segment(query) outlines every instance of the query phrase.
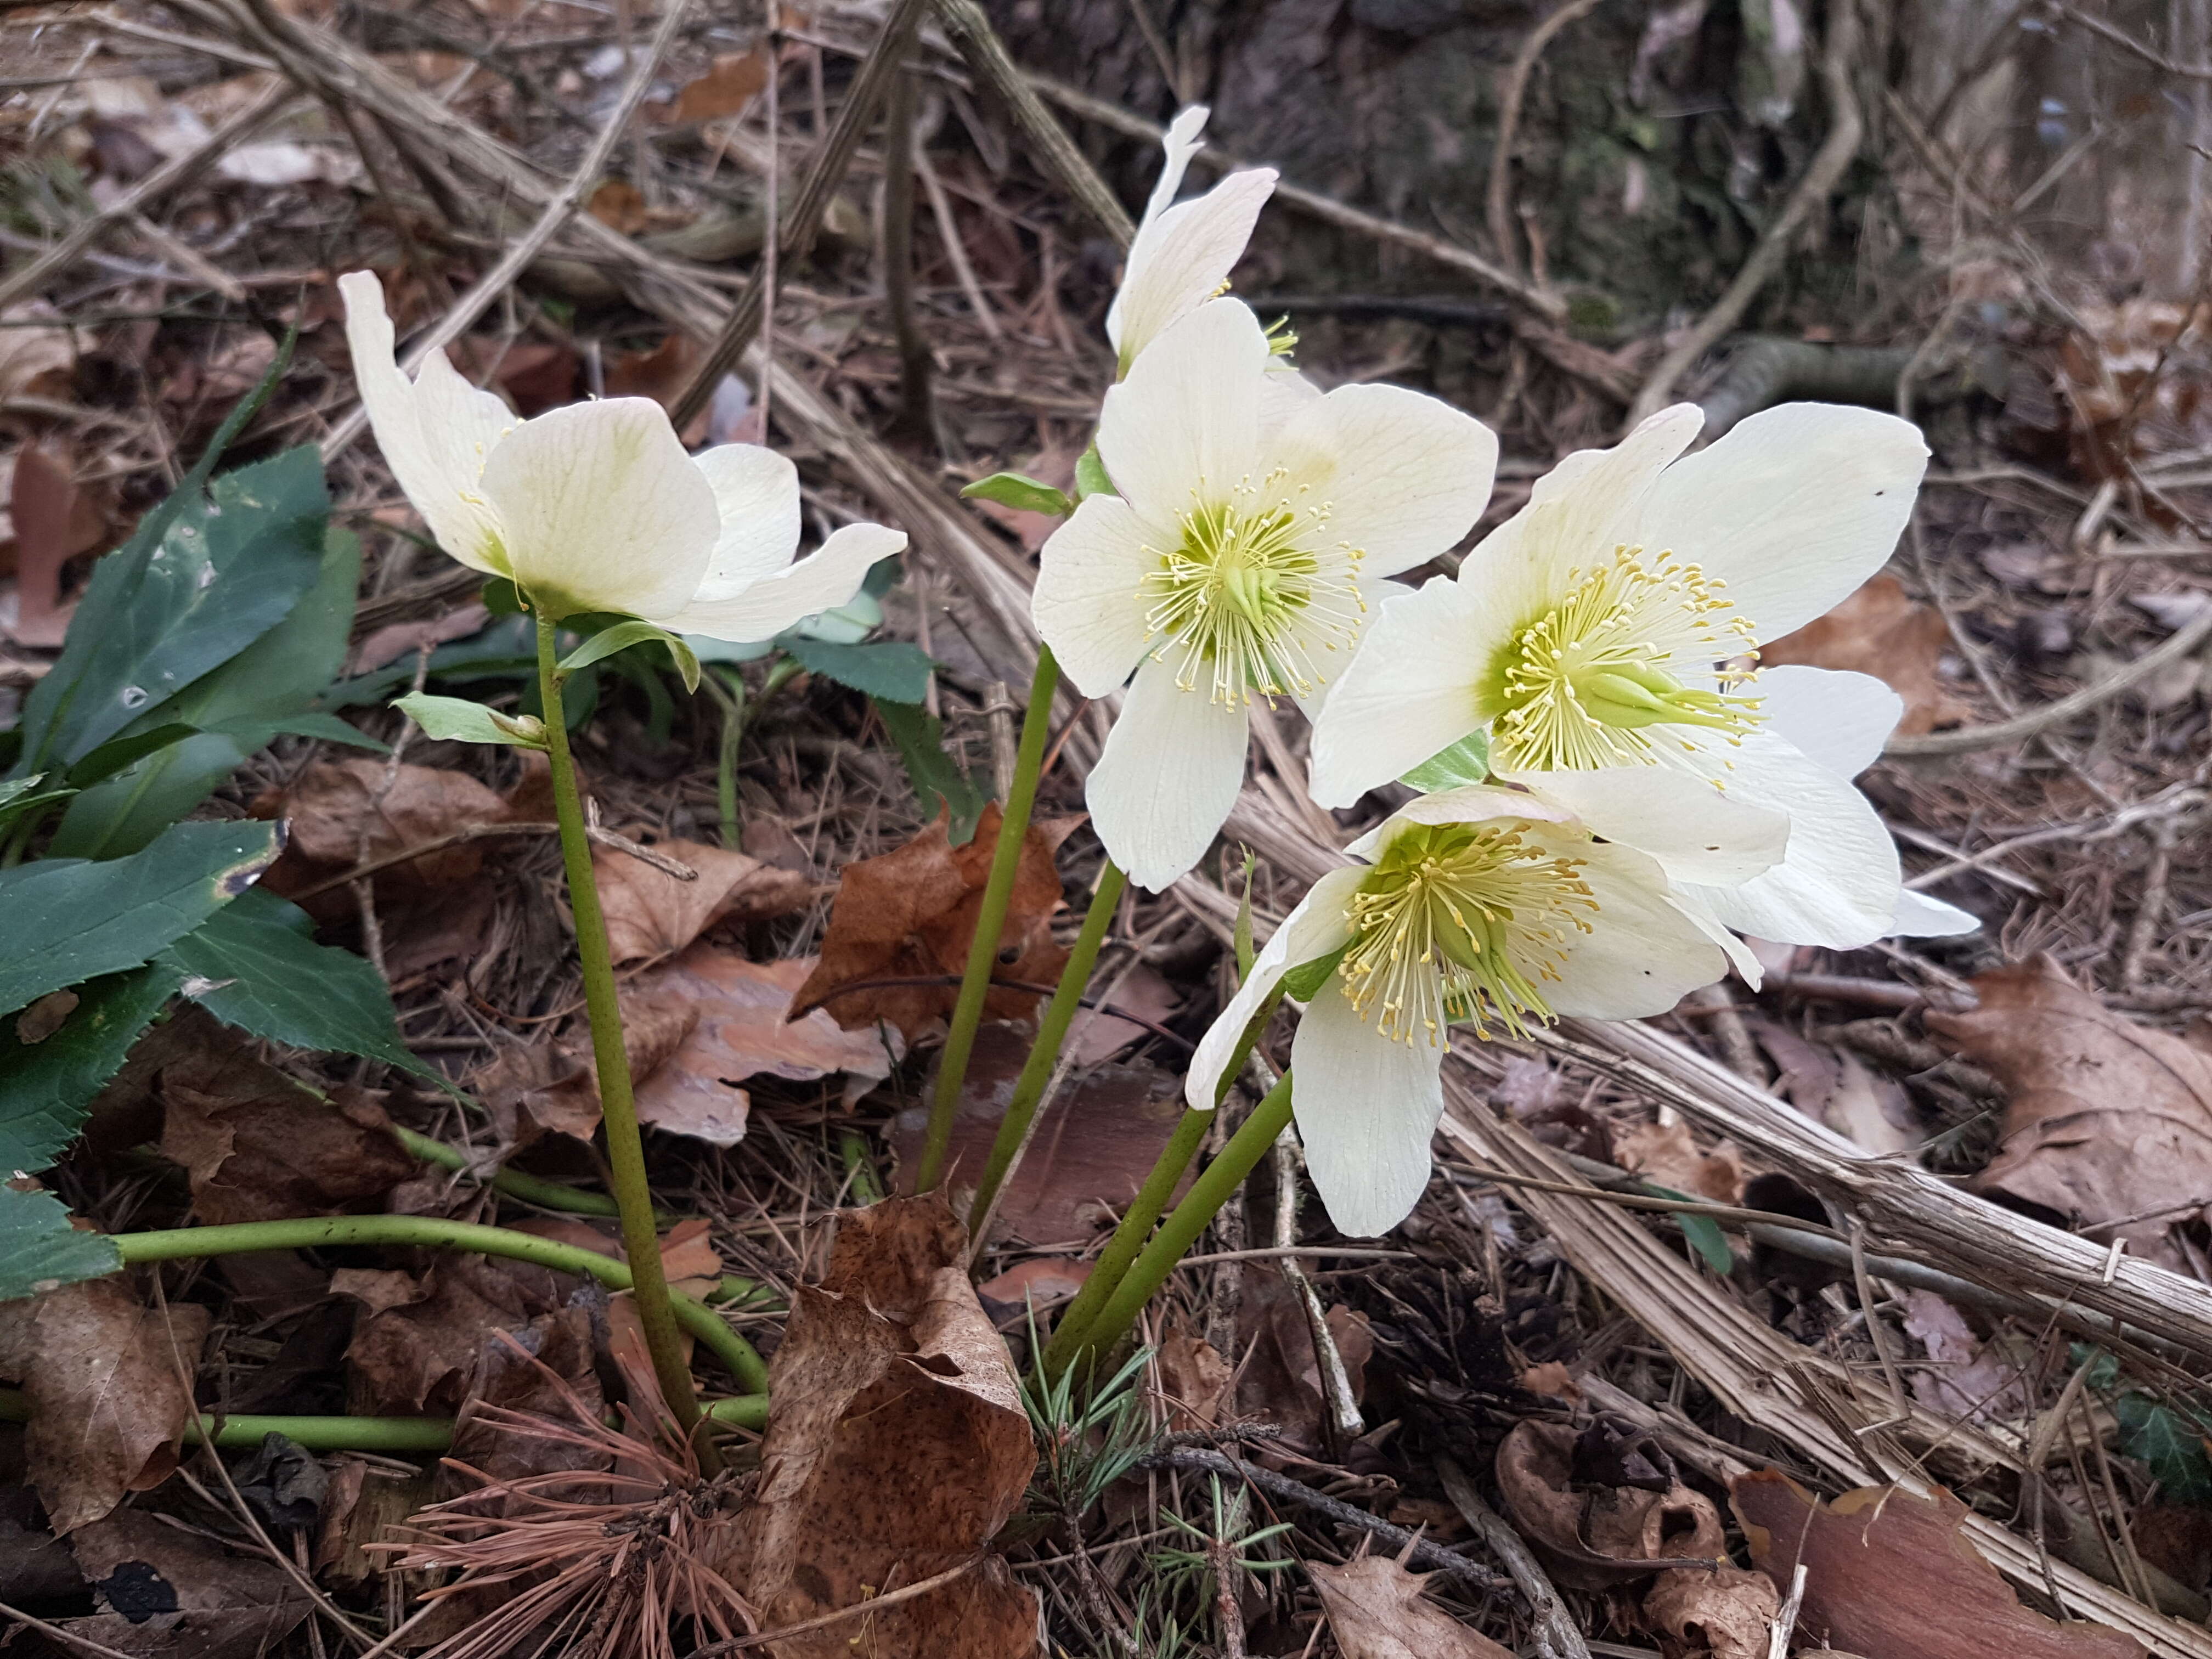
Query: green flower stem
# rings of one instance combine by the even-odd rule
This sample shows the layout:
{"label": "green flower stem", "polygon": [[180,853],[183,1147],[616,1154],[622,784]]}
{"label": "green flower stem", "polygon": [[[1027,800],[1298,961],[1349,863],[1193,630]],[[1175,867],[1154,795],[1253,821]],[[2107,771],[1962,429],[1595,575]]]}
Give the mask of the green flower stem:
{"label": "green flower stem", "polygon": [[[564,1212],[605,1217],[617,1216],[620,1209],[613,1198],[503,1168],[484,1182],[496,1191],[538,1207]],[[390,1124],[387,1130],[408,1153],[420,1160],[449,1170],[467,1173],[472,1170],[471,1161],[465,1152],[398,1124]]]}
{"label": "green flower stem", "polygon": [[[396,1455],[442,1455],[450,1449],[455,1425],[451,1418],[434,1418],[208,1414],[186,1428],[185,1440],[224,1448],[257,1448],[269,1433],[280,1434],[310,1452],[365,1451]],[[715,1401],[705,1413],[717,1423],[757,1431],[764,1426],[769,1409],[766,1395],[749,1395]],[[19,1389],[0,1389],[0,1422],[29,1422],[33,1414],[28,1400]]]}
{"label": "green flower stem", "polygon": [[1291,1074],[1286,1072],[1200,1176],[1116,1285],[1088,1330],[1075,1340],[1076,1352],[1063,1355],[1062,1370],[1085,1351],[1103,1353],[1117,1344],[1208,1223],[1235,1194],[1261,1158],[1267,1155],[1292,1115]]}
{"label": "green flower stem", "polygon": [[1024,718],[1016,763],[959,992],[942,1054],[915,1190],[927,1193],[943,1180],[959,1098],[984,1006],[1013,884],[1033,808],[1060,670],[1048,646],[1040,647]]}
{"label": "green flower stem", "polygon": [[1109,860],[1103,868],[1081,929],[1051,1000],[1041,1019],[1036,1037],[1014,1088],[969,1211],[969,1227],[972,1237],[985,1225],[1000,1188],[1028,1135],[1127,884],[1127,874]]}
{"label": "green flower stem", "polygon": [[648,1348],[671,1413],[687,1435],[699,1422],[699,1410],[688,1367],[684,1363],[659,1252],[654,1209],[646,1169],[625,1048],[610,945],[597,890],[592,854],[563,716],[554,619],[540,606],[537,615],[537,657],[550,773],[600,1094],[611,1182],[617,1204],[625,1251],[635,1277],[635,1298]]}
{"label": "green flower stem", "polygon": [[[629,1264],[586,1249],[501,1228],[415,1215],[377,1215],[283,1219],[116,1235],[112,1238],[124,1265],[236,1254],[360,1245],[466,1250],[533,1263],[552,1270],[595,1278],[612,1290],[633,1289],[635,1277]],[[704,1305],[687,1297],[671,1295],[674,1319],[714,1353],[747,1391],[764,1393],[769,1383],[766,1364],[746,1340]]]}
{"label": "green flower stem", "polygon": [[1045,1355],[1048,1374],[1058,1375],[1085,1344],[1085,1333],[1138,1255],[1212,1124],[1213,1115],[1279,1005],[1283,994],[1279,989],[1264,1001],[1248,1024],[1224,1069],[1212,1109],[1187,1109],[1137,1195],[1079,1291],[1060,1317]]}

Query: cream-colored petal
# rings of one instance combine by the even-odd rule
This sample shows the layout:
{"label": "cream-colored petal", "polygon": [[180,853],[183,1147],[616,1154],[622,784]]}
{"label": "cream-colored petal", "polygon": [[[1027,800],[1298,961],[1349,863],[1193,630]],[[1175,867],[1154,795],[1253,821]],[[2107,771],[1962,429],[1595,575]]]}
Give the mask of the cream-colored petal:
{"label": "cream-colored petal", "polygon": [[1176,321],[1205,303],[1223,288],[1244,252],[1258,216],[1273,190],[1277,176],[1272,168],[1232,172],[1203,196],[1170,208],[1147,223],[1129,251],[1124,279],[1109,313],[1107,331],[1125,372]]}
{"label": "cream-colored petal", "polygon": [[1508,777],[1569,810],[1597,836],[1632,848],[1655,859],[1672,880],[1725,885],[1747,880],[1781,862],[1790,838],[1790,821],[1786,812],[1730,797],[1700,778],[1668,766],[1638,766],[1577,771],[1510,774]]}
{"label": "cream-colored petal", "polygon": [[1042,545],[1032,604],[1033,619],[1067,677],[1087,697],[1103,697],[1120,689],[1146,651],[1146,605],[1139,588],[1146,575],[1160,564],[1162,532],[1148,527],[1127,502],[1116,495],[1092,495]]}
{"label": "cream-colored petal", "polygon": [[[1583,861],[1581,873],[1597,904],[1587,933],[1569,929],[1558,981],[1542,987],[1554,1012],[1565,1017],[1616,1020],[1667,1012],[1688,992],[1723,977],[1728,958],[1702,928],[1668,896],[1667,881],[1656,863],[1629,848],[1607,843],[1572,843],[1562,836],[1558,850]],[[1540,829],[1532,836],[1541,845],[1548,839]]]}
{"label": "cream-colored petal", "polygon": [[796,555],[802,531],[801,499],[797,469],[788,459],[761,445],[728,444],[708,449],[695,459],[713,491],[721,529],[697,599],[712,601],[734,598],[750,584],[790,568]]}
{"label": "cream-colored petal", "polygon": [[1851,779],[1874,763],[1902,714],[1903,700],[1882,681],[1867,674],[1785,664],[1761,671],[1748,691],[1759,696],[1766,727],[1842,778]]}
{"label": "cream-colored petal", "polygon": [[1893,936],[1912,937],[1949,937],[1978,931],[1983,925],[1980,918],[1960,908],[1906,888],[1901,890],[1889,933]]}
{"label": "cream-colored petal", "polygon": [[1382,823],[1351,843],[1346,851],[1354,856],[1376,860],[1395,837],[1409,827],[1420,824],[1475,823],[1498,818],[1522,819],[1533,823],[1571,823],[1573,817],[1565,806],[1529,793],[1491,784],[1479,784],[1418,796],[1402,805]]}
{"label": "cream-colored petal", "polygon": [[1344,908],[1367,873],[1364,866],[1346,866],[1324,873],[1259,951],[1243,984],[1204,1035],[1191,1060],[1186,1083],[1186,1102],[1200,1110],[1213,1110],[1227,1066],[1248,1024],[1290,969],[1328,955],[1345,945],[1351,937]]}
{"label": "cream-colored petal", "polygon": [[[1297,635],[1300,647],[1318,669],[1318,678],[1302,694],[1295,686],[1290,693],[1310,724],[1319,720],[1336,688],[1358,657],[1358,642],[1346,646],[1317,633]],[[1363,640],[1386,605],[1395,599],[1411,597],[1415,591],[1405,584],[1380,577],[1370,572],[1358,570],[1350,577],[1358,594],[1358,635]]]}
{"label": "cream-colored petal", "polygon": [[1889,414],[1838,405],[1794,403],[1767,410],[1739,423],[1711,447],[1670,465],[1646,497],[1632,539],[1652,549],[1668,548],[1725,585],[1724,598],[1755,626],[1759,640],[1776,639],[1832,609],[1882,568],[1910,517],[1928,453],[1917,428]]}
{"label": "cream-colored petal", "polygon": [[1270,453],[1279,436],[1294,418],[1326,394],[1301,372],[1275,364],[1264,374],[1261,385],[1259,440],[1261,451]]}
{"label": "cream-colored petal", "polygon": [[694,598],[720,530],[713,489],[684,449],[660,405],[645,398],[623,398],[560,407],[523,424],[493,452],[482,480],[483,491],[500,516],[514,576],[526,592],[558,615],[588,609],[653,617],[677,615]]}
{"label": "cream-colored petal", "polygon": [[1310,793],[1324,807],[1348,807],[1367,791],[1401,776],[1468,734],[1480,724],[1474,684],[1480,665],[1509,636],[1510,621],[1450,580],[1436,578],[1416,592],[1386,600],[1372,614],[1359,648],[1329,696],[1316,724],[1312,742]]}
{"label": "cream-colored petal", "polygon": [[1243,704],[1227,707],[1210,702],[1204,690],[1179,690],[1173,664],[1148,660],[1139,671],[1086,788],[1093,828],[1110,856],[1139,887],[1159,892],[1195,866],[1209,848],[1234,804],[1244,776],[1249,725]]}
{"label": "cream-colored petal", "polygon": [[441,351],[432,354],[417,381],[410,382],[397,363],[395,335],[378,278],[366,270],[342,276],[338,284],[345,305],[347,337],[358,389],[381,452],[395,478],[442,549],[463,564],[494,574],[507,574],[499,520],[480,489],[480,479],[489,453],[517,421],[498,398],[471,386],[453,370]]}
{"label": "cream-colored petal", "polygon": [[1336,1230],[1352,1237],[1379,1236],[1404,1219],[1421,1197],[1431,1172],[1431,1139],[1443,1107],[1440,1075],[1443,1047],[1428,1040],[1390,1042],[1354,1010],[1334,974],[1303,1014],[1292,1044],[1292,1100],[1310,1174]]}
{"label": "cream-colored petal", "polygon": [[1105,397],[1097,436],[1098,448],[1115,490],[1150,523],[1172,523],[1197,505],[1222,505],[1254,471],[1262,379],[1269,356],[1261,325],[1240,302],[1224,299],[1206,303],[1173,325]]}
{"label": "cream-colored petal", "polygon": [[670,618],[649,617],[671,629],[746,645],[769,640],[807,618],[851,601],[873,566],[902,550],[908,542],[905,532],[866,522],[846,525],[833,532],[814,553],[752,583],[726,599],[696,599]]}
{"label": "cream-colored petal", "polygon": [[1498,453],[1497,436],[1478,421],[1437,398],[1382,384],[1340,386],[1308,404],[1290,421],[1269,450],[1262,471],[1284,470],[1300,504],[1325,503],[1320,540],[1361,551],[1363,567],[1376,576],[1389,576],[1448,551],[1472,528],[1489,498]]}

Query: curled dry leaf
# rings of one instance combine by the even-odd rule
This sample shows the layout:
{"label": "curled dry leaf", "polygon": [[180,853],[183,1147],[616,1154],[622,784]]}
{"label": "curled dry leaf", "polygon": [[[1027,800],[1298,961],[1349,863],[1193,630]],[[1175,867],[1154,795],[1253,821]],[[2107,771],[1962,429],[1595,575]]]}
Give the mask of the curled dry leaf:
{"label": "curled dry leaf", "polygon": [[[1245,1276],[1239,1314],[1239,1325],[1251,1335],[1237,1382],[1235,1401],[1241,1419],[1276,1425],[1283,1431],[1279,1443],[1304,1454],[1319,1454],[1325,1447],[1326,1400],[1310,1320],[1302,1297],[1278,1273],[1263,1269]],[[1374,1352],[1374,1336],[1364,1316],[1340,1304],[1325,1310],[1325,1323],[1343,1361],[1355,1402],[1364,1394],[1364,1368]]]}
{"label": "curled dry leaf", "polygon": [[264,1557],[233,1553],[204,1534],[173,1525],[143,1511],[120,1510],[75,1533],[70,1540],[81,1571],[94,1591],[100,1613],[63,1621],[62,1628],[90,1645],[81,1650],[116,1652],[152,1659],[252,1659],[271,1650],[307,1617],[312,1605],[289,1574]]}
{"label": "curled dry leaf", "polygon": [[[1603,1443],[1602,1423],[1580,1433],[1570,1425],[1527,1419],[1517,1425],[1499,1445],[1494,1470],[1501,1495],[1516,1527],[1560,1585],[1595,1590],[1640,1579],[1668,1567],[1708,1573],[1711,1563],[1726,1555],[1725,1539],[1717,1510],[1705,1496],[1650,1468],[1632,1445]],[[1619,1479],[1648,1469],[1648,1486],[1634,1486],[1578,1480],[1578,1463]]]}
{"label": "curled dry leaf", "polygon": [[211,1322],[204,1307],[178,1303],[163,1312],[142,1304],[123,1279],[111,1278],[73,1284],[27,1300],[0,1304],[0,1375],[21,1386],[32,1412],[24,1442],[28,1479],[40,1495],[55,1533],[65,1534],[109,1515],[130,1492],[147,1490],[164,1481],[176,1467],[179,1445],[196,1411],[187,1389]]}
{"label": "curled dry leaf", "polygon": [[[266,792],[252,804],[256,816],[285,818],[290,834],[284,853],[264,879],[273,890],[289,895],[358,864],[431,843],[465,828],[510,821],[507,801],[477,779],[450,769],[402,764],[392,773],[387,787],[384,760],[358,757],[312,764],[287,790]],[[472,842],[440,850],[380,873],[379,888],[417,889],[468,880],[483,870],[489,842]]]}
{"label": "curled dry leaf", "polygon": [[988,1322],[964,1272],[965,1235],[939,1196],[890,1200],[842,1217],[823,1284],[798,1291],[784,1339],[771,1364],[771,1407],[755,1502],[742,1514],[730,1572],[772,1629],[818,1616],[967,1565],[969,1571],[943,1587],[854,1624],[839,1624],[775,1644],[776,1659],[851,1659],[860,1633],[875,1653],[957,1655],[962,1659],[1025,1659],[1036,1650],[1036,1600],[986,1547],[1018,1507],[1036,1462],[1030,1429],[1006,1346]]}
{"label": "curled dry leaf", "polygon": [[1759,649],[1762,665],[1794,664],[1867,673],[1884,681],[1905,701],[1905,710],[1896,731],[1902,734],[1919,734],[1961,720],[1970,712],[1950,691],[1938,667],[1942,656],[1952,647],[1948,627],[1938,610],[1911,599],[1896,578],[1879,574],[1827,614]]}
{"label": "curled dry leaf", "polygon": [[65,400],[69,396],[77,360],[75,336],[58,310],[42,299],[0,310],[0,400],[31,398]]}
{"label": "curled dry leaf", "polygon": [[1159,1394],[1169,1408],[1168,1429],[1176,1431],[1206,1430],[1218,1426],[1235,1376],[1227,1361],[1208,1341],[1180,1323],[1162,1341],[1154,1359]]}
{"label": "curled dry leaf", "polygon": [[684,950],[708,927],[725,921],[741,923],[782,916],[807,907],[816,894],[811,880],[732,850],[670,838],[656,842],[653,850],[697,872],[697,879],[686,881],[629,854],[600,845],[593,848],[593,863],[613,955],[618,964],[661,959]]}
{"label": "curled dry leaf", "polygon": [[1305,1567],[1320,1595],[1330,1628],[1346,1659],[1514,1659],[1511,1651],[1461,1622],[1425,1596],[1429,1577],[1412,1573],[1395,1559],[1370,1553],[1338,1566],[1309,1562]]}
{"label": "curled dry leaf", "polygon": [[1826,1503],[1777,1471],[1740,1475],[1731,1485],[1732,1503],[1757,1563],[1777,1583],[1790,1583],[1801,1563],[1808,1569],[1806,1593],[1796,1628],[1801,1644],[1822,1641],[1885,1659],[2142,1659],[2142,1646],[2121,1631],[2090,1623],[2057,1623],[2023,1605],[1999,1574],[1959,1529],[1967,1508],[1941,1487],[1920,1496],[1894,1486],[1860,1488]]}
{"label": "curled dry leaf", "polygon": [[429,1411],[452,1413],[465,1401],[486,1348],[502,1332],[522,1332],[538,1317],[562,1307],[578,1286],[573,1277],[520,1262],[456,1254],[440,1255],[420,1278],[386,1269],[341,1269],[333,1276],[332,1291],[362,1300],[368,1315],[358,1321],[347,1353],[349,1410],[368,1415],[410,1415]]}
{"label": "curled dry leaf", "polygon": [[[795,1014],[820,1006],[848,1030],[888,1021],[911,1042],[930,1023],[950,1016],[975,924],[998,833],[1000,812],[995,803],[985,808],[973,838],[963,848],[950,846],[945,817],[891,853],[848,865],[842,872],[818,963],[793,1005]],[[1068,953],[1052,940],[1048,922],[1064,902],[1054,854],[1081,817],[1034,822],[1024,840],[994,977],[1049,987],[1056,982]],[[1012,1021],[1033,1015],[1040,994],[994,988],[986,1000],[986,1018]],[[884,986],[886,980],[921,980],[926,983]]]}
{"label": "curled dry leaf", "polygon": [[684,84],[666,118],[679,125],[742,114],[767,85],[771,59],[765,45],[743,52],[716,54],[707,73]]}
{"label": "curled dry leaf", "polygon": [[2203,1212],[2212,1187],[2212,1056],[2175,1035],[2136,1024],[2070,982],[2051,957],[2040,956],[1977,976],[1978,1007],[1964,1012],[1929,1012],[1928,1027],[1963,1054],[1990,1069],[2008,1091],[2004,1137],[1996,1156],[1972,1182],[1975,1191],[2034,1205],[2078,1225],[2139,1218],[2098,1235],[2126,1238],[2136,1254],[2185,1273],[2192,1271],[2170,1231]]}
{"label": "curled dry leaf", "polygon": [[1762,1572],[1745,1570],[1723,1559],[1711,1568],[1674,1569],[1661,1573],[1644,1598],[1642,1611],[1645,1622],[1670,1639],[1669,1655],[1710,1656],[1711,1659],[1770,1659],[1771,1631],[1779,1609],[1775,1584]]}
{"label": "curled dry leaf", "polygon": [[1616,1159],[1624,1168],[1647,1177],[1652,1183],[1721,1204],[1740,1203],[1747,1175],[1740,1152],[1730,1143],[1722,1140],[1709,1152],[1698,1146],[1686,1122],[1680,1118],[1669,1124],[1640,1123],[1616,1128],[1612,1139]]}
{"label": "curled dry leaf", "polygon": [[1092,1264],[1064,1257],[1041,1257],[1024,1261],[978,1286],[978,1297],[1002,1326],[1006,1316],[999,1310],[1012,1309],[1018,1318],[1022,1310],[1033,1308],[1039,1311],[1073,1298],[1088,1279]]}

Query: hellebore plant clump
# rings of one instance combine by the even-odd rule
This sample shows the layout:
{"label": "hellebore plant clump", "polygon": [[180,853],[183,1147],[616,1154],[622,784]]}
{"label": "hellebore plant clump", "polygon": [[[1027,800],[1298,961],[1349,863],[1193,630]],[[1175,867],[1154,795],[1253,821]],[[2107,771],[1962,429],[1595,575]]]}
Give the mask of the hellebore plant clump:
{"label": "hellebore plant clump", "polygon": [[[1036,794],[1059,679],[1118,710],[1086,799],[1109,861],[983,1170],[969,1218],[980,1228],[1023,1146],[1127,884],[1160,892],[1187,876],[1214,845],[1243,787],[1252,708],[1294,704],[1312,723],[1312,797],[1337,809],[1396,781],[1417,791],[1278,922],[1193,1058],[1182,1119],[1046,1350],[1051,1372],[1106,1354],[1255,1163],[1293,1123],[1329,1217],[1345,1233],[1381,1234],[1408,1214],[1427,1182],[1445,1048],[1554,1021],[1650,1017],[1735,968],[1755,984],[1759,967],[1739,935],[1848,949],[1889,934],[1961,932],[1976,919],[1902,890],[1894,847],[1854,783],[1899,716],[1896,696],[1866,676],[1758,665],[1758,647],[1835,605],[1881,566],[1910,515],[1927,453],[1914,427],[1867,410],[1798,404],[1755,416],[1696,454],[1697,409],[1664,410],[1611,449],[1571,454],[1447,577],[1414,590],[1392,580],[1453,550],[1490,498],[1498,443],[1479,422],[1432,398],[1386,385],[1318,389],[1287,362],[1289,342],[1224,290],[1275,180],[1265,169],[1232,173],[1197,199],[1175,200],[1206,112],[1180,115],[1106,326],[1118,366],[1073,500],[1036,481],[998,474],[968,492],[1062,518],[1041,552],[1032,615],[1042,641],[993,861],[933,1093],[918,1185],[938,1186]],[[609,953],[560,696],[570,675],[632,644],[665,648],[696,690],[695,638],[751,644],[846,602],[906,537],[875,524],[848,525],[802,559],[797,473],[769,449],[735,444],[688,455],[659,405],[640,398],[583,403],[522,422],[434,353],[412,381],[401,372],[379,281],[361,271],[342,279],[356,376],[386,461],[446,553],[513,588],[535,622],[543,720],[419,694],[401,702],[432,735],[542,750],[550,762],[615,1192],[647,1341],[671,1413],[688,1431],[700,1417],[659,1254]],[[1266,1025],[1286,1002],[1299,1010],[1290,1067],[1170,1212],[1169,1201]],[[556,625],[587,614],[599,629],[563,659]]]}

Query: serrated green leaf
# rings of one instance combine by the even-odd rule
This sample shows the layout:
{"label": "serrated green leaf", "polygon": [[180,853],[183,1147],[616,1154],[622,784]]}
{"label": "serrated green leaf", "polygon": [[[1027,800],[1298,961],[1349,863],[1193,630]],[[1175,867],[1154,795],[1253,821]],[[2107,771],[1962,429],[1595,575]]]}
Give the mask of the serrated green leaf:
{"label": "serrated green leaf", "polygon": [[504,716],[473,701],[413,692],[394,701],[394,705],[416,722],[428,736],[436,739],[541,749],[546,747],[542,722],[532,717]]}
{"label": "serrated green leaf", "polygon": [[122,1265],[117,1247],[106,1234],[76,1230],[63,1206],[51,1194],[23,1192],[0,1185],[0,1302],[13,1301],[118,1271]]}
{"label": "serrated green leaf", "polygon": [[1488,779],[1491,753],[1488,732],[1480,726],[1403,775],[1400,781],[1425,794],[1486,782]]}
{"label": "serrated green leaf", "polygon": [[1032,512],[1063,518],[1073,511],[1074,503],[1058,488],[1014,471],[1001,471],[969,483],[960,492],[963,498],[988,501],[1014,510]]}
{"label": "serrated green leaf", "polygon": [[2114,1402],[2114,1416],[2122,1431],[2120,1451],[2144,1462],[2168,1501],[2203,1505],[2212,1503],[2212,1460],[2207,1456],[2205,1422],[2191,1414],[2174,1409],[2140,1392],[2122,1394]]}
{"label": "serrated green leaf", "polygon": [[398,1032],[388,989],[371,963],[354,952],[315,943],[313,921],[298,906],[256,887],[164,951],[155,964],[176,971],[183,994],[222,1020],[252,1034],[302,1049],[354,1054],[375,1059],[428,1078],[437,1075],[406,1049]]}
{"label": "serrated green leaf", "polygon": [[0,960],[0,1013],[11,1012],[48,992],[143,964],[249,888],[277,853],[276,825],[249,821],[176,824],[145,849],[127,857],[99,862],[52,858],[0,872],[0,915],[7,918],[6,954]]}
{"label": "serrated green leaf", "polygon": [[1078,501],[1095,495],[1110,495],[1115,493],[1114,487],[1094,441],[1079,458],[1075,470]]}
{"label": "serrated green leaf", "polygon": [[132,1043],[155,1017],[179,983],[178,971],[157,963],[88,981],[74,988],[78,1000],[57,1028],[34,1044],[21,1041],[21,1015],[0,1016],[0,1171],[33,1173],[49,1167],[75,1137],[93,1097],[121,1066]]}
{"label": "serrated green leaf", "polygon": [[1302,1002],[1310,1001],[1318,994],[1351,946],[1348,942],[1327,955],[1292,967],[1285,975],[1281,982],[1285,995]]}
{"label": "serrated green leaf", "polygon": [[949,815],[948,840],[952,846],[964,846],[971,838],[987,798],[951,758],[943,747],[941,723],[917,704],[878,701],[874,704],[879,718],[898,749],[925,817],[933,817],[941,811]]}
{"label": "serrated green leaf", "polygon": [[917,646],[898,640],[854,645],[833,643],[793,632],[781,636],[779,643],[805,669],[866,694],[879,702],[918,705],[924,700],[934,664]]}
{"label": "serrated green leaf", "polygon": [[649,623],[632,618],[599,630],[560,662],[561,672],[570,673],[639,644],[657,641],[667,649],[689,691],[696,692],[701,666],[697,655],[682,638]]}

